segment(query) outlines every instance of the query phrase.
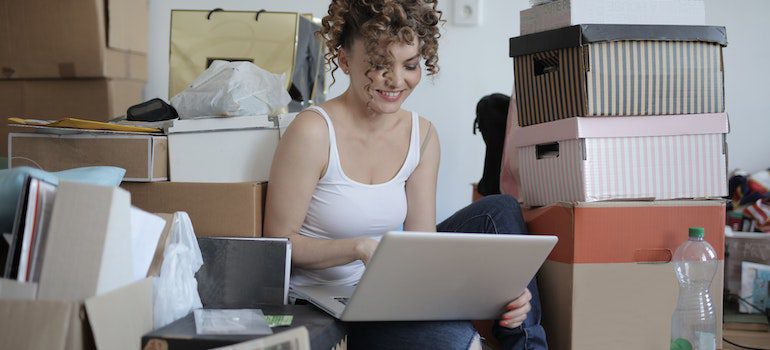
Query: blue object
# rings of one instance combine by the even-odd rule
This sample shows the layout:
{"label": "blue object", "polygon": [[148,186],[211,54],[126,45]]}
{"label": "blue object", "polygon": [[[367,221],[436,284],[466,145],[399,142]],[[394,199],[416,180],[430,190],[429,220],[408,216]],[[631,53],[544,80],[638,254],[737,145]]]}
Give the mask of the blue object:
{"label": "blue object", "polygon": [[28,167],[19,167],[8,169],[0,170],[0,233],[10,233],[13,228],[13,223],[18,203],[18,199],[21,193],[25,178],[29,175],[50,183],[56,185],[61,181],[75,182],[106,186],[118,186],[121,182],[125,174],[125,170],[121,168],[108,166],[96,166],[94,167],[85,167],[66,170],[58,172],[50,172]]}

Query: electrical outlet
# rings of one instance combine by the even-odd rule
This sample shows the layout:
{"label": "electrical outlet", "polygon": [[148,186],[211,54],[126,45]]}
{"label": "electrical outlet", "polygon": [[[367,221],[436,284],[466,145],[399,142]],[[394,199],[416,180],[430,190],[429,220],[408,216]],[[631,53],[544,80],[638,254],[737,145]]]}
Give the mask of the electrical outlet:
{"label": "electrical outlet", "polygon": [[476,26],[481,25],[482,5],[482,0],[454,0],[453,15],[453,22],[455,25],[468,26]]}

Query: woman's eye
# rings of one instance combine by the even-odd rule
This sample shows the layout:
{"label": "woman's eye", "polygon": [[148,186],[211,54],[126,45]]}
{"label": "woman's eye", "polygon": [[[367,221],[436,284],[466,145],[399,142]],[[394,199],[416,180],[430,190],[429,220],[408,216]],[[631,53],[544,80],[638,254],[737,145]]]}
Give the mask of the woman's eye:
{"label": "woman's eye", "polygon": [[416,65],[408,65],[404,67],[406,68],[405,69],[412,71],[417,69],[419,67]]}

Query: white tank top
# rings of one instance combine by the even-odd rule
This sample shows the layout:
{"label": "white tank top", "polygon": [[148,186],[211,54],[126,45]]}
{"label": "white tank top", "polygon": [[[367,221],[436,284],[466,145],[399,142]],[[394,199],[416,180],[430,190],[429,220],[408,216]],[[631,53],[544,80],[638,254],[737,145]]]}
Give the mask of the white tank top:
{"label": "white tank top", "polygon": [[[342,169],[333,124],[326,111],[318,106],[308,108],[317,112],[325,119],[329,133],[329,157],[326,172],[320,179],[314,190],[304,222],[299,231],[300,235],[321,239],[340,239],[366,236],[379,240],[385,232],[402,229],[407,213],[405,182],[420,162],[419,122],[418,114],[412,112],[410,143],[406,159],[397,174],[389,181],[378,184],[364,184],[353,180],[346,176]],[[314,285],[347,286],[357,284],[363,273],[364,265],[360,260],[348,264],[325,269],[316,270],[292,268],[291,285],[295,286]]]}

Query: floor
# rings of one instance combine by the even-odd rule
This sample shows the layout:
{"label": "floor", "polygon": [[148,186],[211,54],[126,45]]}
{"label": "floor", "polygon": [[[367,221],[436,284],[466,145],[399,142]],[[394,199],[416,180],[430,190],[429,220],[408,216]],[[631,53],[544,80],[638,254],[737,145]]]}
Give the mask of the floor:
{"label": "floor", "polygon": [[[723,339],[726,339],[742,346],[758,349],[766,349],[770,350],[770,332],[743,331],[733,330],[724,330]],[[723,350],[744,349],[740,347],[731,345],[726,342],[723,342]]]}

